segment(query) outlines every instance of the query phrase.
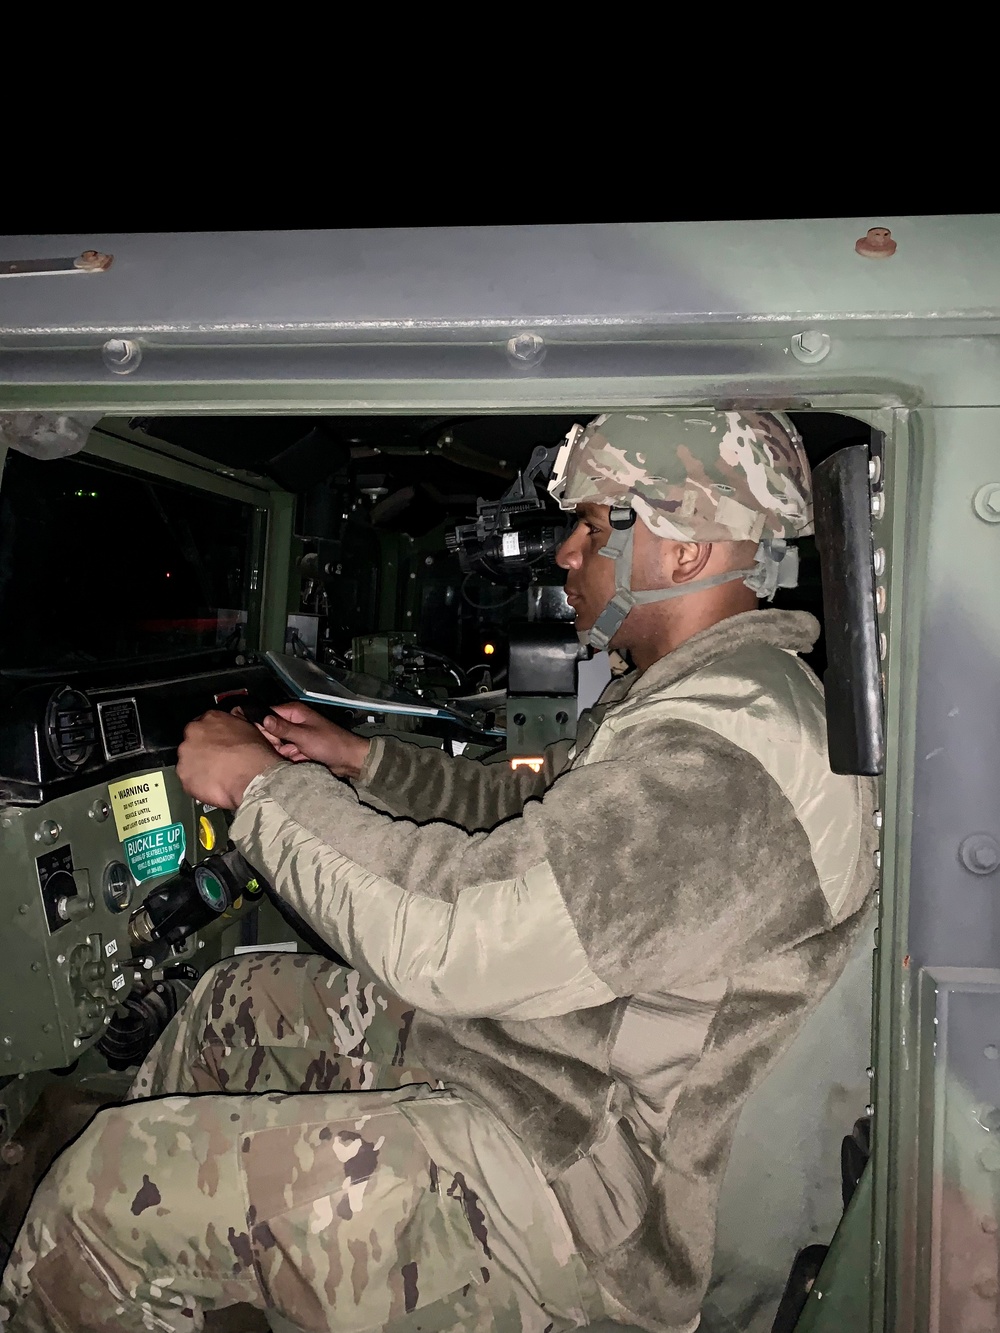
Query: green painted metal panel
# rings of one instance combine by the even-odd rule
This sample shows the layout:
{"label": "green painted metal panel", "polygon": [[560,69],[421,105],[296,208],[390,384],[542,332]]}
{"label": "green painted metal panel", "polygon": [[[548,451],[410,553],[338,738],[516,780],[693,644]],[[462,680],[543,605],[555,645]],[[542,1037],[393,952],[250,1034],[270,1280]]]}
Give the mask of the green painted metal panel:
{"label": "green painted metal panel", "polygon": [[872,1172],[870,1168],[865,1171],[833,1240],[823,1267],[814,1284],[796,1328],[796,1333],[866,1333],[873,1325],[871,1316],[872,1278],[870,1264],[872,1225]]}

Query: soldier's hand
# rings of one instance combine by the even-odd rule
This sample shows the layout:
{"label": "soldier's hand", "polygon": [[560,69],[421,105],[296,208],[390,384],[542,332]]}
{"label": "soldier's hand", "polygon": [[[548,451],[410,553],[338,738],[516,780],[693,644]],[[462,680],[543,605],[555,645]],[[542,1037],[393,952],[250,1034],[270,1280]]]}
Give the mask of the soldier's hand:
{"label": "soldier's hand", "polygon": [[225,809],[236,809],[241,802],[246,788],[254,777],[275,767],[282,762],[256,728],[246,720],[221,711],[210,711],[187,725],[177,758],[177,773],[184,790],[197,800]]}
{"label": "soldier's hand", "polygon": [[309,760],[323,764],[338,777],[357,778],[370,747],[369,739],[357,736],[301,703],[293,702],[274,705],[272,711],[277,717],[267,716],[259,729],[281,756],[294,762]]}

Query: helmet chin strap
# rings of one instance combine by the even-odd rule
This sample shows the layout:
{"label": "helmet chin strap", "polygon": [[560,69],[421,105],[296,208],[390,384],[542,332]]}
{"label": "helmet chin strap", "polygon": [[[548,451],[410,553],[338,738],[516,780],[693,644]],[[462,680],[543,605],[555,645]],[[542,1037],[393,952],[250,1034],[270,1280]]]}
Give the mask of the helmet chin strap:
{"label": "helmet chin strap", "polygon": [[771,600],[777,587],[793,587],[797,584],[798,552],[789,548],[783,539],[765,539],[758,547],[755,564],[752,568],[725,572],[676,587],[638,591],[631,590],[633,535],[636,514],[632,507],[611,507],[611,537],[598,554],[615,561],[615,592],[589,631],[580,632],[582,643],[591,645],[598,651],[606,649],[634,606],[668,600],[742,579],[759,597]]}

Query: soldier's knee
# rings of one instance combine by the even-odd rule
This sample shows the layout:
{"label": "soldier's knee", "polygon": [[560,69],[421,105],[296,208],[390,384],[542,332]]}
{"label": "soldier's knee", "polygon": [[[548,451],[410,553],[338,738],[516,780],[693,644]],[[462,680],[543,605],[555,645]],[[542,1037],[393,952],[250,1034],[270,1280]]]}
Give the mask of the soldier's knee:
{"label": "soldier's knee", "polygon": [[124,1150],[130,1138],[134,1109],[128,1106],[106,1108],[97,1114],[80,1136],[57,1157],[36,1194],[31,1213],[40,1212],[45,1223],[67,1215],[88,1221],[91,1206],[96,1197],[114,1197],[120,1183],[119,1177],[130,1155]]}

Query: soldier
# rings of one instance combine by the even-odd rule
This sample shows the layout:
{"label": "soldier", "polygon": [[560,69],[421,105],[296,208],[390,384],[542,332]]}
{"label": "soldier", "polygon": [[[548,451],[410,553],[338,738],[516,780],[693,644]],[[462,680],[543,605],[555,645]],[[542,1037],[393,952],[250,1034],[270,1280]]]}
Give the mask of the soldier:
{"label": "soldier", "polygon": [[740,1108],[841,970],[859,934],[873,876],[873,784],[829,771],[821,687],[797,654],[812,647],[818,627],[809,615],[756,607],[794,577],[793,539],[811,531],[810,480],[801,441],[780,414],[687,410],[606,415],[568,436],[549,489],[579,520],[558,553],[581,635],[629,655],[632,665],[581,720],[576,742],[551,745],[538,776],[384,738],[368,742],[292,703],[265,736],[240,719],[214,712],[189,725],[177,759],[180,779],[195,798],[238,811],[231,834],[244,855],[355,970],[309,956],[256,954],[211,969],[138,1073],[129,1104],[102,1113],[43,1181],[16,1245],[0,1297],[10,1330],[200,1329],[204,1312],[242,1301],[265,1311],[273,1329],[565,1330],[606,1315],[654,1331],[694,1330],[710,1273],[717,1194]]}

